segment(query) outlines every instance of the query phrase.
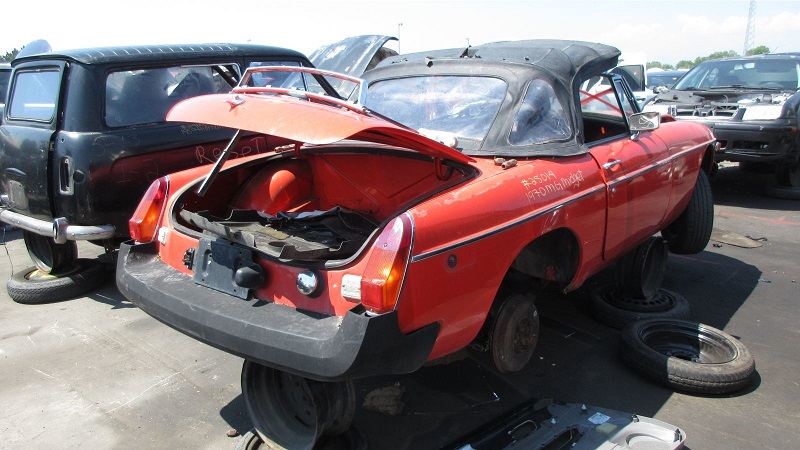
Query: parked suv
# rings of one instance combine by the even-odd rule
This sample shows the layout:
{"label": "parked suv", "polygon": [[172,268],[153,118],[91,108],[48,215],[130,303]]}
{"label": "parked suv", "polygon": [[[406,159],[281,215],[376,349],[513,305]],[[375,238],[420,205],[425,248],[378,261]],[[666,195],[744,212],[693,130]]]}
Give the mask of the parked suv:
{"label": "parked suv", "polygon": [[[197,95],[229,92],[246,68],[257,66],[312,66],[309,60],[300,52],[271,46],[227,44],[117,47],[71,50],[27,55],[14,59],[0,135],[0,220],[23,230],[24,241],[35,266],[14,275],[6,284],[13,300],[30,303],[72,296],[90,290],[102,276],[95,262],[78,259],[76,241],[86,240],[113,250],[128,234],[127,220],[151,182],[169,173],[214,161],[235,131],[222,127],[164,121],[166,113],[177,102]],[[271,148],[264,136],[244,136],[232,150],[232,157],[257,154]],[[285,74],[266,72],[256,82],[273,85],[288,82],[301,87],[307,85],[304,74],[284,81]],[[321,78],[312,85],[334,97],[337,93]]]}
{"label": "parked suv", "polygon": [[711,128],[721,146],[716,155],[716,161],[730,161],[751,165],[772,166],[775,171],[778,185],[789,188],[785,193],[791,192],[800,186],[800,133],[798,129],[798,109],[800,102],[798,74],[800,70],[800,53],[785,53],[713,60],[701,63],[686,73],[671,90],[659,93],[643,109],[672,115],[679,120],[692,121],[704,124]]}

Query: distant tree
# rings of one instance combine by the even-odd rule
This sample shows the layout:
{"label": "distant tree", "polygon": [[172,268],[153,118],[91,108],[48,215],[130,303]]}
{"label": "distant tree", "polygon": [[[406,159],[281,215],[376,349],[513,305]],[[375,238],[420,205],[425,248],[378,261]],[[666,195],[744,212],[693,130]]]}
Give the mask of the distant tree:
{"label": "distant tree", "polygon": [[753,55],[766,54],[770,53],[770,49],[764,45],[760,45],[747,51],[747,55],[749,56]]}
{"label": "distant tree", "polygon": [[21,49],[17,50],[19,49],[14,48],[13,50],[4,54],[1,59],[4,61],[9,62],[13,60],[19,52]]}
{"label": "distant tree", "polygon": [[731,57],[736,57],[740,56],[738,53],[732,50],[722,51],[715,52],[705,57],[699,57],[694,60],[694,66],[704,61],[717,59]]}
{"label": "distant tree", "polygon": [[647,63],[648,68],[660,68],[666,70],[673,70],[674,66],[670,64],[666,63],[662,63],[658,61],[652,61]]}
{"label": "distant tree", "polygon": [[695,63],[691,61],[687,60],[681,60],[676,64],[676,68],[679,69],[690,69],[695,66]]}

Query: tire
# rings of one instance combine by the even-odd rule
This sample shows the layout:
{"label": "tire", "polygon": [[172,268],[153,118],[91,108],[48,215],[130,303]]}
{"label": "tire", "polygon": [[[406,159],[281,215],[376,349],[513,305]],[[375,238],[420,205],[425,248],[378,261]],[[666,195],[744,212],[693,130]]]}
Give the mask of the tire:
{"label": "tire", "polygon": [[749,350],[739,341],[725,332],[707,325],[690,321],[670,319],[651,319],[631,323],[623,329],[620,350],[622,358],[635,369],[654,380],[681,391],[702,394],[725,394],[743,389],[748,385],[755,370],[755,362]]}
{"label": "tire", "polygon": [[319,440],[323,440],[327,437],[344,433],[349,429],[355,414],[355,388],[352,381],[332,382],[317,381],[245,360],[243,365],[241,378],[242,392],[247,410],[256,432],[264,442],[274,443],[279,448],[312,450]]}
{"label": "tire", "polygon": [[77,261],[78,256],[77,241],[68,241],[63,244],[57,244],[53,239],[33,233],[29,231],[23,231],[23,238],[29,255],[37,268],[42,272],[56,274],[72,271]]}
{"label": "tire", "polygon": [[689,302],[681,295],[665,289],[659,289],[656,295],[649,298],[643,298],[632,296],[621,291],[613,284],[599,286],[591,294],[591,311],[596,320],[615,329],[621,329],[632,322],[645,319],[665,318],[674,319],[688,319],[690,312]]}
{"label": "tire", "polygon": [[84,259],[78,259],[76,264],[72,271],[58,275],[46,274],[35,267],[29,267],[14,274],[7,282],[7,291],[12,300],[18,303],[27,304],[40,304],[60,301],[80,296],[104,284],[113,272],[109,265],[94,260]]}
{"label": "tire", "polygon": [[264,443],[259,436],[255,432],[251,430],[246,433],[241,437],[236,446],[234,450],[261,450],[263,446],[265,450],[267,447],[263,445]]}
{"label": "tire", "polygon": [[670,252],[677,254],[695,254],[703,251],[708,244],[713,229],[714,209],[712,193],[710,183],[706,174],[700,170],[692,196],[686,208],[676,221],[663,230],[661,234],[668,241]]}
{"label": "tire", "polygon": [[519,294],[512,294],[504,302],[499,311],[491,330],[489,339],[492,361],[496,369],[502,373],[511,373],[520,371],[529,363],[533,355],[538,339],[540,326],[539,321],[539,316],[532,297]]}
{"label": "tire", "polygon": [[776,179],[779,186],[794,188],[800,188],[800,162],[794,162],[796,163],[779,165],[776,170]]}
{"label": "tire", "polygon": [[767,186],[764,190],[764,194],[769,197],[788,200],[800,200],[800,187],[774,186]]}
{"label": "tire", "polygon": [[651,298],[657,295],[664,278],[668,254],[668,247],[663,238],[652,237],[630,252],[626,254],[616,262],[615,273],[616,284],[619,291],[632,296],[642,298]]}

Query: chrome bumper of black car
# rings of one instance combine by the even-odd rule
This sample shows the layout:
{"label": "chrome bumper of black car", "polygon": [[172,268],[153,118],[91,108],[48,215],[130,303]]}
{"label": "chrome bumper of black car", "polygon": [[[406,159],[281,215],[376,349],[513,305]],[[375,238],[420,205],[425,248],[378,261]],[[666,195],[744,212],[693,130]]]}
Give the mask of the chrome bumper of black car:
{"label": "chrome bumper of black car", "polygon": [[57,218],[50,221],[32,218],[22,214],[6,209],[0,209],[0,221],[4,222],[18,228],[32,232],[43,236],[52,237],[56,243],[64,243],[71,240],[101,240],[113,237],[115,233],[115,228],[110,225],[91,226],[77,225],[70,225],[65,218]]}

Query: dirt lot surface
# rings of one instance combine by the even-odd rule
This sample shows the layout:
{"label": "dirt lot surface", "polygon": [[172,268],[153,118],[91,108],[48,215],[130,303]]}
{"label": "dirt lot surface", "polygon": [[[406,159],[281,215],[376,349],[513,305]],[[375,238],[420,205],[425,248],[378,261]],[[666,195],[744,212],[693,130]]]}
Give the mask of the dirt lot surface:
{"label": "dirt lot surface", "polygon": [[[536,301],[544,319],[541,337],[533,363],[520,374],[500,376],[478,360],[466,359],[425,368],[412,375],[363,379],[356,384],[359,404],[371,393],[385,393],[384,408],[358,408],[354,432],[373,449],[434,449],[448,447],[485,423],[537,398],[594,405],[654,417],[680,427],[688,434],[687,447],[694,449],[795,448],[800,440],[800,349],[800,202],[767,198],[760,193],[762,186],[773,182],[770,175],[741,172],[736,166],[722,168],[714,185],[716,238],[702,254],[686,257],[670,255],[664,287],[682,294],[691,301],[691,319],[722,329],[741,340],[755,356],[757,374],[749,388],[734,394],[714,397],[682,394],[653,383],[634,372],[618,357],[619,332],[592,320],[587,308],[588,292],[609,279],[608,272],[593,278],[578,292],[565,296],[543,296]],[[151,318],[121,297],[111,277],[105,285],[82,298],[42,305],[23,305],[12,302],[3,288],[0,297],[0,449],[12,449],[55,446],[59,448],[151,448],[234,449],[240,438],[227,436],[235,431],[243,435],[250,427],[239,384],[242,360],[196,342]],[[31,265],[19,231],[0,232],[0,279]],[[83,257],[99,254],[96,246],[80,244]]]}

